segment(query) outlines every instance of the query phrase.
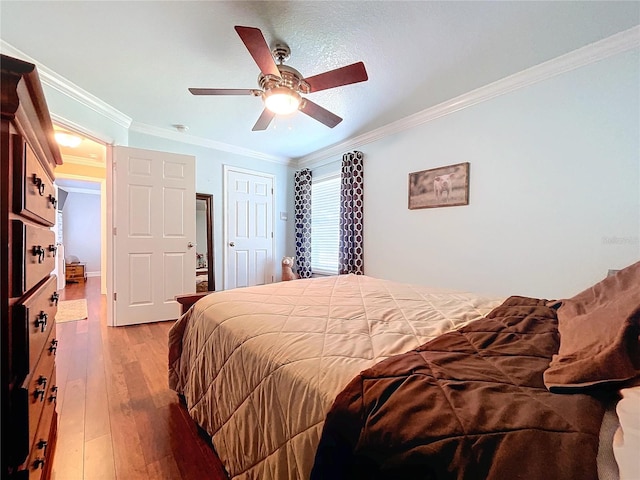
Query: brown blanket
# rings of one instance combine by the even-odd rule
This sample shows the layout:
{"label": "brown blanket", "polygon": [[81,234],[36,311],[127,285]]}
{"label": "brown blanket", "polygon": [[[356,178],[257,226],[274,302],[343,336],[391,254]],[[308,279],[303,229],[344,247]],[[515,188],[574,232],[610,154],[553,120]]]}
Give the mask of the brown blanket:
{"label": "brown blanket", "polygon": [[597,479],[596,461],[599,431],[604,411],[602,401],[585,394],[562,395],[550,393],[543,384],[543,374],[559,344],[555,310],[547,307],[545,300],[512,296],[487,316],[459,330],[445,334],[408,353],[390,358],[363,372],[348,385],[337,398],[327,416],[311,479],[525,479],[530,480]]}

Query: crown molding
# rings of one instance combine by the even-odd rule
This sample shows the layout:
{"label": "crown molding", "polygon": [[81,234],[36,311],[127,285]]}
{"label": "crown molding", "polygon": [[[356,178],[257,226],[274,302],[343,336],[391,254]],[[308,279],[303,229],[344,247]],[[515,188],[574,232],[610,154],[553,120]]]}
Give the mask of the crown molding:
{"label": "crown molding", "polygon": [[505,94],[538,83],[556,76],[619,54],[632,49],[640,47],[640,25],[580,48],[469,92],[399,120],[305,156],[297,158],[297,167],[313,168],[334,161],[344,153],[358,148],[386,137],[412,128]]}
{"label": "crown molding", "polygon": [[91,159],[84,157],[77,156],[71,155],[63,155],[63,160],[66,165],[66,163],[87,166],[97,168],[101,168],[103,169],[107,167],[102,159]]}
{"label": "crown molding", "polygon": [[92,195],[101,195],[101,191],[99,189],[97,190],[85,188],[74,187],[62,186],[58,186],[58,188],[63,190],[69,193],[76,193]]}
{"label": "crown molding", "polygon": [[130,127],[130,131],[133,131],[170,140],[218,150],[243,156],[285,165],[292,165],[292,161],[290,158],[271,155],[264,153],[225,143],[206,139],[165,128],[158,127],[134,121]]}
{"label": "crown molding", "polygon": [[98,133],[55,113],[49,112],[53,123],[86,137],[91,139],[93,141],[106,145],[113,145],[115,141],[111,137]]}
{"label": "crown molding", "polygon": [[116,109],[55,72],[5,41],[0,38],[0,51],[5,54],[19,58],[36,65],[40,79],[42,84],[54,89],[121,126],[128,129],[132,119]]}

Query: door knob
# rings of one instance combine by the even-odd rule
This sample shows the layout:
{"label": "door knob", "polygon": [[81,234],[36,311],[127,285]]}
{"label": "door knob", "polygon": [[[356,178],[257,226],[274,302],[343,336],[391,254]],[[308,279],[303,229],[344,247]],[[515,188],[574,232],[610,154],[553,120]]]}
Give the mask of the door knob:
{"label": "door knob", "polygon": [[188,242],[188,248],[193,248],[195,246],[192,242]]}
{"label": "door knob", "polygon": [[230,242],[229,245],[231,247],[235,247],[235,243],[234,242]]}

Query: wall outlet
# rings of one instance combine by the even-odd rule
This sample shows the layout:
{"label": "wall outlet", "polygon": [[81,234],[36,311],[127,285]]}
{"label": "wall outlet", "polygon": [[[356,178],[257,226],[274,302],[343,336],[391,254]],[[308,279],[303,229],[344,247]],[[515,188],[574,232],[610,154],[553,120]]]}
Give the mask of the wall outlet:
{"label": "wall outlet", "polygon": [[288,217],[288,216],[287,212],[280,212],[280,220],[287,221]]}

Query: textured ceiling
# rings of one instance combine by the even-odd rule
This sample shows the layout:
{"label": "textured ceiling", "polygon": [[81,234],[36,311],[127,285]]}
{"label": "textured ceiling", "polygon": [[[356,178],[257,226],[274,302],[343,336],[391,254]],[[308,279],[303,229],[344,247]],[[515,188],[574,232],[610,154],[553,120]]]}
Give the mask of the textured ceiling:
{"label": "textured ceiling", "polygon": [[[522,70],[640,24],[640,2],[591,1],[393,2],[332,2],[106,1],[68,1],[42,2],[0,1],[0,36],[2,40],[133,119],[134,124],[170,130],[175,123],[189,126],[188,135],[280,157],[298,158],[382,126]],[[258,69],[234,29],[234,25],[260,27],[269,45],[285,41],[293,51],[287,64],[308,76],[362,60],[366,66],[370,81],[308,95],[310,99],[345,119],[332,130],[301,113],[276,119],[268,130],[259,133],[250,130],[264,107],[259,97],[195,97],[188,93],[187,87],[257,88]]]}

